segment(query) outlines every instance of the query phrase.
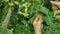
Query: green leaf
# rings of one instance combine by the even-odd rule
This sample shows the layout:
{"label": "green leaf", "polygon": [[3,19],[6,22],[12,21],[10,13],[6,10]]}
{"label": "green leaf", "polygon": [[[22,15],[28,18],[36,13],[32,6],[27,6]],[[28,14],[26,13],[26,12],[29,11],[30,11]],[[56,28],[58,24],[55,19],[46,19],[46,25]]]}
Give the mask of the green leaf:
{"label": "green leaf", "polygon": [[13,34],[13,32],[11,30],[7,29],[2,33],[5,34]]}
{"label": "green leaf", "polygon": [[51,31],[45,31],[41,34],[51,34]]}
{"label": "green leaf", "polygon": [[37,7],[35,7],[37,11],[38,11],[48,16],[49,10],[47,8],[40,5],[34,5]]}
{"label": "green leaf", "polygon": [[59,32],[58,30],[53,33],[55,34],[60,34],[60,30]]}
{"label": "green leaf", "polygon": [[2,29],[0,25],[0,34],[2,34]]}
{"label": "green leaf", "polygon": [[2,32],[0,32],[0,34],[2,34]]}
{"label": "green leaf", "polygon": [[13,34],[13,32],[11,30],[7,29],[3,31],[3,29],[0,25],[0,34]]}
{"label": "green leaf", "polygon": [[40,12],[45,13],[43,14],[48,15],[49,11],[46,7],[42,7],[41,5],[40,10]]}
{"label": "green leaf", "polygon": [[44,22],[45,21],[47,25],[51,25],[52,23],[52,19],[49,15],[48,17],[44,16],[43,17]]}
{"label": "green leaf", "polygon": [[51,34],[51,32],[49,31],[47,31],[46,34]]}

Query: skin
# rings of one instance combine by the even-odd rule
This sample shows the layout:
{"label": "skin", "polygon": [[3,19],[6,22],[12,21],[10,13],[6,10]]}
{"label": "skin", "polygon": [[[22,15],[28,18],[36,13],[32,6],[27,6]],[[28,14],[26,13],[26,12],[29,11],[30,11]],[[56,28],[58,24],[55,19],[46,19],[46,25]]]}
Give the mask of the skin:
{"label": "skin", "polygon": [[53,6],[55,6],[51,9],[56,10],[60,9],[60,2],[52,1],[50,1],[52,5]]}
{"label": "skin", "polygon": [[35,32],[35,34],[41,34],[41,30],[42,20],[42,15],[39,14],[39,16],[38,14],[33,23],[33,24]]}
{"label": "skin", "polygon": [[[42,15],[39,14],[39,16],[38,14],[33,23],[33,24],[35,32],[35,34],[43,34],[41,32],[42,26],[41,28],[42,24]],[[60,2],[51,1],[52,6],[54,6],[53,9],[53,10],[57,10],[60,9]]]}

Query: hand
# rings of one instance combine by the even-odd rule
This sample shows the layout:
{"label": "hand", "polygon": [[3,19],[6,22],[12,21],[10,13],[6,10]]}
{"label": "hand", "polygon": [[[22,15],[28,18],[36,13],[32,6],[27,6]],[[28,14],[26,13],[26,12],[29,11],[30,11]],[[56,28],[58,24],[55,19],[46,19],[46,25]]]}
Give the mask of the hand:
{"label": "hand", "polygon": [[41,34],[41,30],[42,26],[41,28],[42,24],[42,16],[40,15],[38,15],[35,19],[33,23],[33,25],[35,30],[35,34]]}
{"label": "hand", "polygon": [[60,9],[60,2],[51,1],[51,4],[56,7],[53,7],[53,11],[54,10]]}

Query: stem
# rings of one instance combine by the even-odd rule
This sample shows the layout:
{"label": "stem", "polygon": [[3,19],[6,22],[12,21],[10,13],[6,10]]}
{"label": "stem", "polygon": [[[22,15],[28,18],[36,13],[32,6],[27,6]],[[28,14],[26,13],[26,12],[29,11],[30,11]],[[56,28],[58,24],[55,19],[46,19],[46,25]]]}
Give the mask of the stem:
{"label": "stem", "polygon": [[10,9],[9,7],[8,12],[2,24],[3,31],[4,30],[6,29],[10,19],[11,15],[11,7]]}
{"label": "stem", "polygon": [[25,7],[25,13],[27,14],[28,9],[29,8]]}

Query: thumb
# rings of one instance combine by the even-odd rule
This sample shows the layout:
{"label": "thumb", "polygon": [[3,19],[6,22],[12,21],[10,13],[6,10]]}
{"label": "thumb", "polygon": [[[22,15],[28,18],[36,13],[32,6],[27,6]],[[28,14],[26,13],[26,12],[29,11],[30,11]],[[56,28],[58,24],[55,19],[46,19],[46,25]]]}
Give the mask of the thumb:
{"label": "thumb", "polygon": [[52,1],[50,1],[52,5],[57,5],[58,2]]}
{"label": "thumb", "polygon": [[52,1],[50,1],[52,5],[58,7],[56,8],[60,8],[60,2]]}
{"label": "thumb", "polygon": [[40,17],[38,21],[39,24],[43,23],[42,22],[42,15],[40,15]]}

